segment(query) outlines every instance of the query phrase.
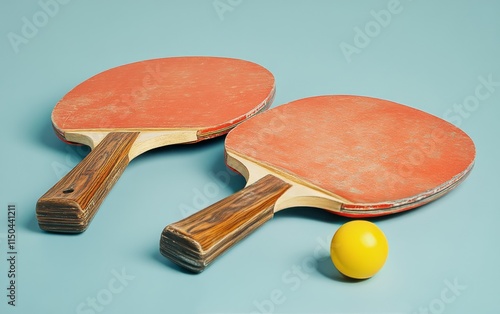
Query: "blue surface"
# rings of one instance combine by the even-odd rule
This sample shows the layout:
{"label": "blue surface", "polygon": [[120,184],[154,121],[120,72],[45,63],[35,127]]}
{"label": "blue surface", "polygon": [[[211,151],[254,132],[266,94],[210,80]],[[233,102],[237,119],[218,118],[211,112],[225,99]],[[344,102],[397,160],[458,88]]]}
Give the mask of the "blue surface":
{"label": "blue surface", "polygon": [[[0,119],[2,151],[0,155],[0,265],[0,313],[344,313],[499,313],[500,255],[498,247],[500,213],[498,204],[500,89],[500,1],[293,1],[233,0],[183,1],[61,1],[5,1],[0,2]],[[410,105],[451,121],[468,133],[477,145],[477,164],[468,179],[453,192],[426,206],[402,215],[374,220],[389,238],[390,254],[383,270],[371,279],[355,283],[341,278],[328,258],[329,241],[344,219],[313,209],[291,209],[277,214],[275,218],[227,253],[200,275],[187,274],[164,259],[157,250],[162,227],[242,188],[245,180],[231,173],[229,182],[221,177],[229,175],[223,161],[223,138],[196,145],[170,147],[147,153],[134,160],[104,202],[90,228],[84,234],[73,236],[43,233],[37,226],[34,207],[38,198],[89,151],[67,145],[58,140],[51,130],[50,115],[54,104],[74,86],[102,70],[138,60],[179,55],[213,55],[246,59],[264,65],[276,75],[277,93],[274,106],[304,97],[325,94],[356,94],[383,98]],[[16,204],[16,307],[7,304],[9,263],[7,213],[9,204]]]}

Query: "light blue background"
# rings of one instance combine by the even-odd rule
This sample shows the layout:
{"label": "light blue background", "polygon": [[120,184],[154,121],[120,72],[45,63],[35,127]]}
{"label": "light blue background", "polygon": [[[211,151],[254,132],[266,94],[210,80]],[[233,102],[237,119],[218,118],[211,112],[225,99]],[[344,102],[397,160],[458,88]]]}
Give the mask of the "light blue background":
{"label": "light blue background", "polygon": [[[39,1],[0,1],[0,123],[1,131],[0,176],[0,313],[94,313],[87,300],[98,297],[100,313],[245,313],[269,311],[279,313],[420,313],[499,313],[500,255],[498,246],[500,213],[498,204],[500,89],[500,1],[427,1],[423,0],[329,1],[256,0],[158,1],[67,1],[45,17]],[[110,193],[88,231],[77,236],[42,233],[35,220],[35,201],[89,151],[61,143],[51,131],[50,114],[55,103],[71,88],[96,73],[121,64],[145,59],[183,55],[213,55],[246,59],[261,64],[274,73],[278,90],[273,107],[303,97],[325,94],[358,94],[388,99],[421,109],[457,124],[472,137],[477,146],[476,166],[467,180],[444,198],[406,214],[375,220],[389,238],[390,254],[384,269],[370,280],[354,282],[341,278],[328,258],[328,244],[336,229],[347,220],[313,209],[292,209],[277,214],[275,218],[223,256],[201,275],[185,273],[158,254],[158,240],[163,227],[242,188],[245,180],[228,172],[223,161],[223,138],[196,145],[170,147],[147,153],[134,160]],[[7,306],[6,216],[8,203],[17,204],[18,265],[17,307]],[[24,22],[38,17],[38,32],[19,44],[11,44],[12,33],[21,36]],[[378,23],[379,12],[389,7],[396,13]],[[350,56],[341,50],[348,44],[355,48]],[[120,281],[116,275],[123,272],[128,276]],[[360,31],[373,35],[363,40]],[[482,80],[494,82],[486,88]],[[455,111],[466,103],[462,113]]]}

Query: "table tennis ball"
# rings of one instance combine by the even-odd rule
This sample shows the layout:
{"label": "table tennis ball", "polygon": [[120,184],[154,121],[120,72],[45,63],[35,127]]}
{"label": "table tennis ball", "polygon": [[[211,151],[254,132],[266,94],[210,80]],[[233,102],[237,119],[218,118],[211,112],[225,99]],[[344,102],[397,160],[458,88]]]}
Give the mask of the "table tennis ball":
{"label": "table tennis ball", "polygon": [[357,279],[366,279],[371,277],[377,273],[383,266],[388,255],[388,242],[383,232],[375,224],[368,221],[360,220],[355,220],[344,224],[337,230],[332,239],[330,250],[331,258],[336,268],[345,276]]}

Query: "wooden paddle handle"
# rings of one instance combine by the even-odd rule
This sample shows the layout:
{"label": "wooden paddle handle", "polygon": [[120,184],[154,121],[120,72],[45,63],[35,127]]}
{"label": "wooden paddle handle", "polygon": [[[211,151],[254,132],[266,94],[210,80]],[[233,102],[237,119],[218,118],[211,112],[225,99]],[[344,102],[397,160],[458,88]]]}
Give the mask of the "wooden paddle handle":
{"label": "wooden paddle handle", "polygon": [[175,263],[194,272],[201,272],[218,256],[249,234],[265,222],[272,218],[274,214],[274,206],[279,197],[289,188],[289,184],[271,175],[268,175],[239,192],[224,199],[176,223],[171,224],[164,228],[160,241],[160,252]]}
{"label": "wooden paddle handle", "polygon": [[74,168],[39,199],[36,206],[37,217],[40,228],[47,231],[71,233],[77,233],[85,231],[100,205],[112,187],[121,175],[129,162],[128,154],[139,132],[117,132],[109,134]]}

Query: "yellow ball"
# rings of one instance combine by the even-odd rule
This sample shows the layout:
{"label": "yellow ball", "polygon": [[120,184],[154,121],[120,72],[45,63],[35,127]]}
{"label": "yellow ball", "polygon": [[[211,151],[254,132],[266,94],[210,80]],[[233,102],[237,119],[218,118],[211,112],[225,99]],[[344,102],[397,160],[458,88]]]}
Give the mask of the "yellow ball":
{"label": "yellow ball", "polygon": [[364,279],[369,278],[376,274],[383,266],[387,258],[389,249],[387,240],[384,234],[375,224],[368,221],[360,220],[355,220],[344,224],[337,230],[332,239],[331,243],[330,252],[331,258],[336,268],[345,276],[357,279]]}

